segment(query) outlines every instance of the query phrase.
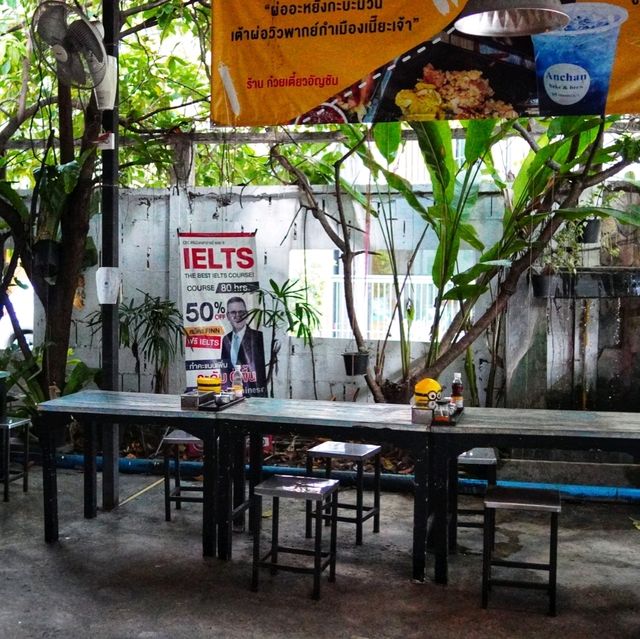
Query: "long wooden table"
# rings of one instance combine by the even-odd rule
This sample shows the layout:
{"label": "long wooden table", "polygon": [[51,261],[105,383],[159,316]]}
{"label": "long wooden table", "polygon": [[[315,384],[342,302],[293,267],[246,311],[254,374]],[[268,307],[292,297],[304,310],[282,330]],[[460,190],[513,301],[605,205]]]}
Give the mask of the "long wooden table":
{"label": "long wooden table", "polygon": [[55,434],[73,419],[80,423],[84,430],[84,518],[94,518],[97,513],[96,456],[98,427],[110,429],[116,424],[136,424],[149,426],[164,430],[168,427],[180,428],[203,440],[203,487],[204,491],[202,533],[203,555],[214,556],[216,547],[217,449],[216,415],[195,410],[181,410],[180,396],[93,390],[87,390],[41,403],[38,407],[38,418],[35,424],[42,450],[45,542],[53,542],[58,540],[59,533],[55,452]]}
{"label": "long wooden table", "polygon": [[412,451],[415,458],[414,504],[412,550],[413,561],[412,574],[415,580],[424,580],[427,525],[427,445],[429,436],[426,426],[412,423],[409,405],[363,404],[323,401],[252,398],[219,412],[181,410],[179,396],[90,390],[39,404],[38,430],[42,443],[45,523],[45,538],[49,543],[58,539],[57,491],[54,440],[55,432],[73,417],[85,426],[85,517],[94,517],[96,513],[96,481],[95,452],[97,427],[108,428],[114,423],[129,423],[178,427],[202,439],[204,443],[204,502],[202,531],[204,555],[214,556],[217,539],[218,557],[229,557],[231,544],[229,518],[231,510],[229,497],[231,438],[250,433],[252,442],[252,484],[259,480],[261,447],[258,443],[262,434],[290,433],[308,437],[324,436],[339,440],[356,440],[372,442],[387,442]]}
{"label": "long wooden table", "polygon": [[446,584],[448,579],[449,537],[448,533],[449,477],[450,465],[456,463],[458,454],[476,447],[582,450],[594,449],[629,453],[640,458],[640,413],[555,410],[487,408],[465,408],[464,413],[458,424],[454,426],[433,425],[429,431],[429,510],[431,521],[431,540],[435,557],[435,582]]}

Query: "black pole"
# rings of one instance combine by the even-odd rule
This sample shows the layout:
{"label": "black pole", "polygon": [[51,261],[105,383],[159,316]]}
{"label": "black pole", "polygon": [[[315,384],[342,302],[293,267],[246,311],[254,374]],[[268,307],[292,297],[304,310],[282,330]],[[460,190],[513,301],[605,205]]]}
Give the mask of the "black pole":
{"label": "black pole", "polygon": [[[113,150],[102,150],[103,177],[102,182],[102,266],[119,266],[119,218],[118,185],[119,161],[118,101],[116,92],[116,102],[113,110],[104,110],[102,117],[102,124],[105,132],[113,132]],[[119,357],[118,304],[102,305],[102,365],[103,381],[102,385],[105,390],[119,390]],[[105,429],[103,436],[103,509],[110,510],[118,506],[119,494],[118,469],[119,451],[119,428]],[[105,33],[104,42],[107,54],[118,58],[118,44],[120,28],[119,0],[103,0],[103,22]]]}

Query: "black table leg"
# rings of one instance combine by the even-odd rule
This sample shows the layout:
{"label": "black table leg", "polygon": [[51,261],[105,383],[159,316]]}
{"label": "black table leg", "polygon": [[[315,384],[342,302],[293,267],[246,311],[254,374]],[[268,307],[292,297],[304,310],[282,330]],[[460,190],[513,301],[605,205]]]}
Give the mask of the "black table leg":
{"label": "black table leg", "polygon": [[216,447],[217,443],[217,437],[215,431],[203,437],[203,511],[202,534],[203,556],[210,557],[215,556],[217,532],[218,502],[218,468]]}
{"label": "black table leg", "polygon": [[95,518],[97,514],[97,467],[96,463],[97,441],[97,424],[92,421],[83,423],[84,455],[84,518]]}
{"label": "black table leg", "polygon": [[10,473],[10,429],[8,423],[2,430],[2,480],[4,488],[4,501],[9,502],[9,492],[11,476]]}
{"label": "black table leg", "polygon": [[[250,432],[250,457],[249,486],[249,499],[253,501],[254,495],[254,489],[262,480],[263,450],[263,439],[261,433],[254,430]],[[259,522],[255,521],[256,509],[250,509],[249,518],[249,529],[251,533],[256,534],[256,531],[259,531]]]}
{"label": "black table leg", "polygon": [[54,420],[50,419],[46,425],[39,419],[34,422],[35,430],[40,442],[43,480],[44,524],[45,542],[49,543],[56,542],[59,537],[57,491],[57,479],[55,457],[55,434],[57,429]]}
{"label": "black table leg", "polygon": [[[245,503],[245,472],[246,442],[244,433],[240,433],[233,436],[233,489],[232,493],[234,510]],[[245,521],[244,509],[243,511],[236,515],[233,522],[233,526],[238,530],[244,531]]]}
{"label": "black table leg", "polygon": [[218,442],[218,489],[217,494],[218,500],[216,518],[217,516],[218,539],[218,557],[221,559],[231,559],[231,490],[232,486],[231,479],[232,465],[230,436],[226,428],[223,428],[219,435]]}
{"label": "black table leg", "polygon": [[458,498],[458,468],[457,459],[450,459],[449,464],[448,502],[448,540],[450,552],[457,553],[457,528],[458,524],[457,520]]}
{"label": "black table leg", "polygon": [[414,470],[415,483],[414,492],[413,549],[413,579],[419,581],[424,581],[425,577],[426,559],[427,517],[427,452],[423,446],[416,456]]}
{"label": "black table leg", "polygon": [[429,489],[430,506],[433,514],[433,528],[432,532],[433,548],[435,559],[435,579],[436,583],[446,584],[448,579],[448,538],[447,515],[449,499],[448,492],[448,473],[449,463],[447,446],[433,433],[429,445],[429,462],[432,484]]}
{"label": "black table leg", "polygon": [[119,425],[112,423],[102,423],[102,507],[104,511],[110,511],[116,508],[119,502]]}

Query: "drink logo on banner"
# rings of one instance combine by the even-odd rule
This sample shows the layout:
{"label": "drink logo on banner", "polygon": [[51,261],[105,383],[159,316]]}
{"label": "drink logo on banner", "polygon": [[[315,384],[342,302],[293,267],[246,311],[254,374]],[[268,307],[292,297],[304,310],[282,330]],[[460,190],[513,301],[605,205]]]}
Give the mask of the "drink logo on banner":
{"label": "drink logo on banner", "polygon": [[259,285],[254,234],[244,233],[179,233],[181,272],[182,309],[185,333],[186,388],[196,388],[198,376],[220,376],[223,388],[229,388],[234,367],[241,366],[246,396],[266,396],[266,377],[263,333],[251,326],[247,314],[254,306]]}

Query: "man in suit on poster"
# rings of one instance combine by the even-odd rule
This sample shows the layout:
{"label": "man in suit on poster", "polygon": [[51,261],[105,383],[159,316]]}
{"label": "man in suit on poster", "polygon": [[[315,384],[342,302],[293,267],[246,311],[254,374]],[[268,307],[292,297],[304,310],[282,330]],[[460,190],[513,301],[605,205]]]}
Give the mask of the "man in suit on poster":
{"label": "man in suit on poster", "polygon": [[247,380],[245,375],[245,394],[249,396],[267,396],[263,335],[261,331],[253,329],[247,325],[247,310],[244,298],[235,296],[228,299],[226,307],[226,315],[232,330],[223,337],[221,358],[230,384],[230,377],[236,365],[241,365],[244,374],[249,368],[251,379]]}

